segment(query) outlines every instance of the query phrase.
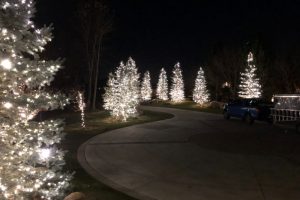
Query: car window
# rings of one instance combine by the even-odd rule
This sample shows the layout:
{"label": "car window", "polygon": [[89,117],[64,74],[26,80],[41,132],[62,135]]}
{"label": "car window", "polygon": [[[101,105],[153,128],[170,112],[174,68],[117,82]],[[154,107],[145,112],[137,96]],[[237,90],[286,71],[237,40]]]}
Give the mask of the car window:
{"label": "car window", "polygon": [[265,106],[273,106],[273,103],[263,99],[259,99],[256,98],[252,99],[237,99],[229,101],[228,105],[233,106],[244,106],[248,107]]}
{"label": "car window", "polygon": [[255,99],[251,99],[251,101],[250,99],[247,105],[248,106],[257,106],[259,101]]}
{"label": "car window", "polygon": [[240,105],[241,103],[241,101],[239,100],[234,100],[230,102],[229,101],[229,105],[234,106]]}

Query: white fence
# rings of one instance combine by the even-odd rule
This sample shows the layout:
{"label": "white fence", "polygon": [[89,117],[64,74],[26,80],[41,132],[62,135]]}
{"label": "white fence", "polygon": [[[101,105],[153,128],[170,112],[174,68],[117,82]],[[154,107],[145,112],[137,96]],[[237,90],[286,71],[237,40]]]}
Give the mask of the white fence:
{"label": "white fence", "polygon": [[271,109],[271,114],[273,118],[273,123],[284,121],[299,121],[300,119],[300,94],[276,94],[278,95],[274,95],[274,101],[275,105],[273,109]]}
{"label": "white fence", "polygon": [[296,121],[300,120],[300,110],[286,109],[278,109],[274,108],[272,109],[271,110],[271,114],[273,118],[273,123],[284,121]]}

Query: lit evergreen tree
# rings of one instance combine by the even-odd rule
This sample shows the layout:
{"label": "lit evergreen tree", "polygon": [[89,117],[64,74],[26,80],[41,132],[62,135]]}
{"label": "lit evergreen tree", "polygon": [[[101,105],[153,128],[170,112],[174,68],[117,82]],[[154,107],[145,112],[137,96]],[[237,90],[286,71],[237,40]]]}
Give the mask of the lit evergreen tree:
{"label": "lit evergreen tree", "polygon": [[151,80],[149,71],[146,71],[144,74],[143,80],[141,86],[141,97],[143,101],[147,101],[151,100],[152,96]]}
{"label": "lit evergreen tree", "polygon": [[203,69],[200,66],[200,68],[197,75],[195,82],[195,84],[193,92],[193,101],[199,104],[202,104],[208,101],[209,97],[209,95],[206,86],[206,80],[205,78]]}
{"label": "lit evergreen tree", "polygon": [[163,67],[160,72],[159,78],[158,82],[157,87],[156,95],[159,100],[164,100],[164,101],[168,100],[168,83],[166,71],[165,71]]}
{"label": "lit evergreen tree", "polygon": [[0,121],[1,125],[0,138],[0,147],[1,151],[0,164],[0,199],[14,199],[18,200],[33,199],[32,196],[37,196],[42,199],[61,199],[71,177],[70,174],[65,174],[61,172],[64,165],[64,151],[60,150],[57,146],[61,141],[63,134],[63,120],[50,120],[40,122],[33,120],[39,111],[52,110],[59,108],[63,108],[68,100],[62,95],[49,93],[45,91],[45,86],[50,84],[53,79],[55,74],[60,68],[61,61],[47,61],[39,59],[39,53],[43,51],[45,46],[52,38],[51,27],[45,27],[40,29],[36,28],[31,20],[35,12],[34,3],[32,0],[0,0],[1,9],[0,18],[0,78]]}
{"label": "lit evergreen tree", "polygon": [[171,78],[172,82],[170,93],[171,101],[178,103],[183,101],[185,97],[184,94],[184,86],[182,72],[180,67],[180,63],[177,63],[174,67],[172,79]]}
{"label": "lit evergreen tree", "polygon": [[125,121],[129,118],[138,116],[138,107],[140,104],[140,99],[139,74],[135,63],[133,59],[131,57],[125,65],[121,62],[120,66],[116,69],[115,73],[109,75],[109,79],[107,85],[105,89],[105,93],[103,97],[104,101],[104,108],[110,111],[111,115],[116,118]]}
{"label": "lit evergreen tree", "polygon": [[249,51],[247,62],[248,64],[244,72],[241,73],[241,82],[239,86],[240,90],[239,93],[239,97],[246,98],[259,98],[261,95],[261,86],[259,82],[259,78],[258,78],[256,73],[257,69],[254,63],[253,54],[250,52]]}

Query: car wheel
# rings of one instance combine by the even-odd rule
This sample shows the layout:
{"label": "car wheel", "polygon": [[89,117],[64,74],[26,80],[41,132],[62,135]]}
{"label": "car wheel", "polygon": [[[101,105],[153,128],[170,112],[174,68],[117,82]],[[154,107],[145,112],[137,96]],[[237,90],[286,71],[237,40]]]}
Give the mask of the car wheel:
{"label": "car wheel", "polygon": [[254,120],[252,116],[248,113],[248,114],[245,115],[244,120],[247,124],[253,124]]}
{"label": "car wheel", "polygon": [[224,119],[229,120],[230,118],[230,116],[228,112],[226,110],[223,115],[224,115]]}

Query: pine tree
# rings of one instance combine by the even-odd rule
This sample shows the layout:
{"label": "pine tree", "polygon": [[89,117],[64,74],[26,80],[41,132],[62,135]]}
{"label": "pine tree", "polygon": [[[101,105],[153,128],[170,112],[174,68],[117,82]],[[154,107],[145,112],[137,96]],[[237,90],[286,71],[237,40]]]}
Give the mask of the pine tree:
{"label": "pine tree", "polygon": [[248,64],[244,72],[241,73],[241,82],[239,86],[240,90],[239,93],[239,97],[246,98],[259,98],[261,95],[261,86],[259,82],[259,78],[258,78],[256,73],[257,69],[254,63],[253,54],[250,52],[249,51],[247,62]]}
{"label": "pine tree", "polygon": [[185,98],[184,93],[184,87],[183,78],[180,66],[180,63],[177,63],[174,67],[172,79],[172,83],[170,92],[171,100],[172,101],[176,103],[182,102],[184,99]]}
{"label": "pine tree", "polygon": [[157,87],[156,95],[158,99],[166,101],[167,99],[168,101],[168,83],[166,71],[165,71],[163,67],[160,72],[159,78],[158,82]]}
{"label": "pine tree", "polygon": [[0,121],[1,125],[0,140],[1,157],[0,158],[0,199],[16,199],[21,200],[32,199],[32,196],[38,196],[42,199],[61,199],[65,189],[66,189],[71,178],[69,174],[62,173],[62,169],[64,165],[64,152],[56,146],[62,141],[63,120],[57,120],[37,121],[33,118],[41,111],[52,110],[64,107],[67,101],[63,95],[50,93],[46,91],[45,86],[50,84],[53,79],[55,74],[61,67],[61,61],[47,61],[39,59],[39,53],[43,51],[46,44],[51,41],[52,35],[51,33],[52,27],[46,27],[39,29],[34,26],[32,19],[35,13],[34,2],[31,0],[0,0],[1,9],[0,18],[0,78]]}
{"label": "pine tree", "polygon": [[202,104],[208,101],[209,97],[209,95],[206,86],[206,80],[205,78],[203,68],[202,70],[201,66],[198,72],[197,77],[195,81],[195,84],[193,92],[193,101],[199,104]]}
{"label": "pine tree", "polygon": [[151,100],[152,96],[152,92],[151,83],[150,75],[149,71],[146,71],[144,74],[144,75],[141,87],[141,97],[143,101],[147,101]]}
{"label": "pine tree", "polygon": [[115,73],[110,73],[107,85],[105,89],[105,93],[103,97],[104,101],[104,108],[110,111],[111,115],[116,118],[125,121],[129,118],[138,116],[138,107],[140,104],[140,100],[139,73],[137,72],[137,68],[135,63],[133,59],[131,57],[125,65],[121,62],[120,66],[116,69]]}

